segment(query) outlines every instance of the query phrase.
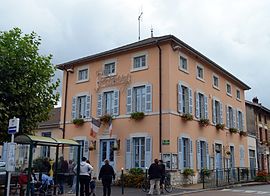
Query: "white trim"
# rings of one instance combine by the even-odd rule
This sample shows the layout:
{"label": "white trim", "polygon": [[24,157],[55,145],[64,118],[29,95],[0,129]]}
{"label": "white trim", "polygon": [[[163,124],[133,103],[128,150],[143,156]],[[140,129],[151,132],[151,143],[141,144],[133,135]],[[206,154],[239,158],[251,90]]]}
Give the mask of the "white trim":
{"label": "white trim", "polygon": [[[226,82],[226,86],[225,87],[226,93],[228,96],[232,97],[232,87],[231,82],[230,84],[227,80]],[[228,93],[227,85],[229,85],[231,89],[231,93]]]}
{"label": "white trim", "polygon": [[[136,53],[131,56],[131,68],[130,72],[134,72],[148,69],[148,53],[147,51],[144,51]],[[141,56],[145,56],[145,65],[144,67],[134,68],[134,58],[138,57]]]}
{"label": "white trim", "polygon": [[[204,66],[198,63],[197,62],[196,69],[196,79],[201,80],[199,81],[205,82],[204,78],[205,76]],[[202,69],[202,72],[203,78],[200,78],[198,75],[198,67]]]}
{"label": "white trim", "polygon": [[84,136],[77,136],[72,138],[74,139],[72,140],[89,140],[88,137]]}
{"label": "white trim", "polygon": [[[178,61],[179,61],[178,65],[178,69],[183,72],[187,74],[189,74],[189,67],[188,62],[189,64],[189,60],[187,56],[188,55],[186,55],[183,53],[179,51],[179,55],[178,58],[179,56]],[[182,68],[181,64],[180,57],[182,57],[186,59],[187,63],[187,69]]]}
{"label": "white trim", "polygon": [[[218,75],[214,73],[212,75],[212,85],[214,89],[219,90],[220,90],[219,85],[220,87],[220,79]],[[218,86],[215,86],[214,82],[214,78],[215,76],[218,80]]]}
{"label": "white trim", "polygon": [[141,137],[153,137],[148,133],[146,132],[148,131],[143,131],[142,132],[130,133],[128,138],[127,136],[128,139],[130,136],[130,138]]}
{"label": "white trim", "polygon": [[[105,77],[109,77],[117,75],[116,72],[117,74],[117,68],[116,70],[117,66],[117,63],[118,65],[117,60],[118,59],[108,59],[110,60],[106,60],[103,62],[102,71],[102,76]],[[104,76],[105,65],[107,64],[111,64],[109,63],[114,63],[115,65],[115,72],[111,74],[105,75]]]}
{"label": "white trim", "polygon": [[82,96],[89,96],[91,94],[88,92],[80,92],[74,95],[77,97]]}
{"label": "white trim", "polygon": [[[77,79],[76,83],[81,83],[89,81],[90,76],[89,78],[90,72],[89,65],[81,65],[83,66],[79,66],[77,70]],[[87,79],[81,80],[79,80],[79,71],[86,70],[87,68]]]}
{"label": "white trim", "polygon": [[214,144],[221,144],[223,147],[223,141],[219,140],[214,140]]}

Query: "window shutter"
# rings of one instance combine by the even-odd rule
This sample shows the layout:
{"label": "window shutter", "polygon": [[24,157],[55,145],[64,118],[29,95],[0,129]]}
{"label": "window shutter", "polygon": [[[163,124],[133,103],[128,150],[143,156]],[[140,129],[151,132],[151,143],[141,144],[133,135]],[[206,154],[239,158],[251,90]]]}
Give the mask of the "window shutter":
{"label": "window shutter", "polygon": [[119,90],[115,90],[113,94],[114,95],[113,106],[113,114],[114,116],[118,116],[119,114]]}
{"label": "window shutter", "polygon": [[221,102],[220,103],[220,124],[223,124],[223,106]]}
{"label": "window shutter", "polygon": [[208,142],[204,142],[206,143],[206,163],[207,169],[210,169],[210,162],[209,151]]}
{"label": "window shutter", "polygon": [[128,88],[127,91],[127,95],[126,106],[127,108],[126,107],[127,111],[127,114],[130,114],[132,111],[132,88]]}
{"label": "window shutter", "polygon": [[196,102],[195,115],[196,118],[199,119],[199,93],[197,92],[195,92]]}
{"label": "window shutter", "polygon": [[240,167],[244,167],[244,148],[241,144],[240,149]]}
{"label": "window shutter", "polygon": [[237,114],[236,113],[236,109],[233,109],[233,128],[237,127],[236,126],[236,118]]}
{"label": "window shutter", "polygon": [[145,107],[145,112],[152,112],[152,85],[150,84],[146,85],[145,84],[146,92]]}
{"label": "window shutter", "polygon": [[197,147],[197,170],[200,170],[201,168],[201,151],[200,140],[198,140],[196,141]]}
{"label": "window shutter", "polygon": [[85,114],[86,118],[90,118],[91,114],[91,95],[87,96],[86,97],[86,110]]}
{"label": "window shutter", "polygon": [[181,113],[183,112],[182,109],[183,108],[182,105],[183,104],[182,95],[183,94],[182,89],[181,83],[178,83],[178,112]]}
{"label": "window shutter", "polygon": [[126,139],[126,150],[125,163],[126,169],[131,169],[132,165],[131,167],[132,163],[131,165],[132,162],[131,149],[132,148],[131,139]]}
{"label": "window shutter", "polygon": [[205,119],[208,119],[208,99],[206,95],[204,95],[204,104],[205,108],[204,106],[205,115]]}
{"label": "window shutter", "polygon": [[242,111],[242,131],[244,131],[244,113]]}
{"label": "window shutter", "polygon": [[215,100],[216,99],[212,99],[212,119],[213,117],[212,121],[214,125],[215,124],[217,123],[216,120],[216,115],[219,115],[217,114],[216,113]]}
{"label": "window shutter", "polygon": [[76,105],[77,97],[72,97],[72,119],[75,119],[77,117],[76,110],[77,110]]}
{"label": "window shutter", "polygon": [[[69,151],[69,160],[73,160],[74,158],[74,154],[75,146],[70,146]],[[75,159],[75,161],[76,161],[76,160]]]}
{"label": "window shutter", "polygon": [[183,147],[182,137],[181,136],[178,140],[178,164],[179,170],[183,170],[184,169],[183,166],[183,155],[182,151]]}
{"label": "window shutter", "polygon": [[239,112],[236,108],[236,128],[240,130],[239,118],[238,114],[239,116],[238,112]]}
{"label": "window shutter", "polygon": [[102,112],[103,104],[103,93],[99,93],[98,95],[97,110],[97,116],[100,117],[102,116],[103,110]]}
{"label": "window shutter", "polygon": [[193,150],[192,141],[190,138],[189,142],[190,142],[189,148],[190,146],[190,168],[193,169]]}
{"label": "window shutter", "polygon": [[188,88],[189,94],[189,113],[192,114],[193,112],[192,113],[193,109],[193,100],[192,93],[192,89]]}
{"label": "window shutter", "polygon": [[146,137],[145,140],[145,166],[149,168],[150,164],[151,166],[152,160],[152,138],[150,137]]}
{"label": "window shutter", "polygon": [[226,122],[227,128],[230,128],[229,121],[229,108],[226,104]]}
{"label": "window shutter", "polygon": [[89,158],[89,141],[88,140],[84,140],[83,154],[83,156],[87,158],[88,160]]}

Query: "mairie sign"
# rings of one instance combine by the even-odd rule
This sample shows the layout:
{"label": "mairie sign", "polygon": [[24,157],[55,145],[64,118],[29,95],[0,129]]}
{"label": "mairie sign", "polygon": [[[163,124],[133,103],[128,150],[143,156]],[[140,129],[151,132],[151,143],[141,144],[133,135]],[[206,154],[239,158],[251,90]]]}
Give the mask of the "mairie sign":
{"label": "mairie sign", "polygon": [[14,134],[18,132],[19,130],[19,118],[15,118],[14,116],[14,118],[9,120],[8,133],[9,134]]}

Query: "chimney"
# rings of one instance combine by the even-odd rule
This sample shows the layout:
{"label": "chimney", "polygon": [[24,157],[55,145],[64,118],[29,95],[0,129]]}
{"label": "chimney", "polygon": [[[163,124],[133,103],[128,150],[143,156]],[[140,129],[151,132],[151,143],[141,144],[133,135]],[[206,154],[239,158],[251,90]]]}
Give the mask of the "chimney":
{"label": "chimney", "polygon": [[252,102],[258,104],[258,100],[259,101],[257,97],[254,97],[252,100]]}

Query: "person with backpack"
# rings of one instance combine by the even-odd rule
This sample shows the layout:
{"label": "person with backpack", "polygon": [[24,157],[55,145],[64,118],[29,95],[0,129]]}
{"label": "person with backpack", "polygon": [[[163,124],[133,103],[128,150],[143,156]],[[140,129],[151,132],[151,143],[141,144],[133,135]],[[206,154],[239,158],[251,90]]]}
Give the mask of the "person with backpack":
{"label": "person with backpack", "polygon": [[155,187],[157,190],[157,194],[160,195],[160,182],[162,175],[161,167],[159,165],[159,161],[160,160],[156,159],[155,158],[154,163],[151,164],[148,171],[150,183],[150,190],[148,194],[149,195],[153,195],[154,189]]}
{"label": "person with backpack", "polygon": [[103,196],[110,196],[111,194],[111,188],[112,180],[115,179],[115,173],[113,168],[110,164],[109,166],[109,160],[106,159],[104,162],[105,163],[101,168],[100,170],[98,179],[101,180],[102,180],[103,188]]}

